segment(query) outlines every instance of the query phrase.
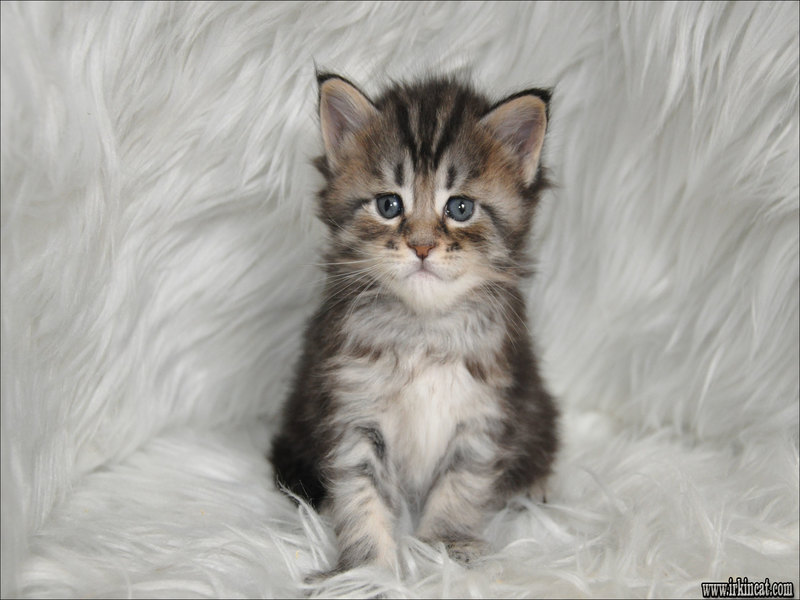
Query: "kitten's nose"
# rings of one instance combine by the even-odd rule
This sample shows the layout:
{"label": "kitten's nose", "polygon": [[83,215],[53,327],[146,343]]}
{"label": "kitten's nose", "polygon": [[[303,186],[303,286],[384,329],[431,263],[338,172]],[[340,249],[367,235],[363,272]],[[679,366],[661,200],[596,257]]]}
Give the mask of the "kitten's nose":
{"label": "kitten's nose", "polygon": [[411,249],[413,249],[418,257],[423,260],[427,257],[430,250],[434,248],[436,244],[414,245],[409,242],[408,245]]}

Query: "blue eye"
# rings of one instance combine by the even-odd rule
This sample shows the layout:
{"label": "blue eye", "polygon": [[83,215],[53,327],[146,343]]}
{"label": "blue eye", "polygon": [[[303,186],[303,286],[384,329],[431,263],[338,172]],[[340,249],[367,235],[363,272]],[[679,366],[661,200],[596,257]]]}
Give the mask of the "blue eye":
{"label": "blue eye", "polygon": [[391,219],[399,215],[403,212],[403,206],[401,198],[396,194],[388,193],[390,194],[381,194],[376,199],[377,208],[379,213],[386,219]]}
{"label": "blue eye", "polygon": [[447,216],[457,221],[465,221],[472,217],[474,209],[474,201],[468,198],[461,196],[454,196],[449,199],[446,205],[445,210]]}

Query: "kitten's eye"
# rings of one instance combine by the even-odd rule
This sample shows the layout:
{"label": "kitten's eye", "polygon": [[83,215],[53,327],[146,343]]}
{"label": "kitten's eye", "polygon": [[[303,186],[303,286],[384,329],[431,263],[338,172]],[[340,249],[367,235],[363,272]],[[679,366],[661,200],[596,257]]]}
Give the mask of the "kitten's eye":
{"label": "kitten's eye", "polygon": [[454,196],[449,199],[446,205],[445,210],[447,216],[457,221],[465,221],[472,217],[474,209],[474,201],[468,198],[461,196]]}
{"label": "kitten's eye", "polygon": [[377,197],[376,200],[378,212],[386,219],[391,219],[399,215],[403,212],[403,205],[400,196],[391,193],[389,194],[382,194]]}

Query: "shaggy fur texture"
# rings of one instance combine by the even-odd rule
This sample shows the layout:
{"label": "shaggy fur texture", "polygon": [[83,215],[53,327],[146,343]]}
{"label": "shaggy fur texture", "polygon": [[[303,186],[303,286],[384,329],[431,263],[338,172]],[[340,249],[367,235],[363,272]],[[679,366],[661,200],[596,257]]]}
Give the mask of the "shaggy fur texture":
{"label": "shaggy fur texture", "polygon": [[[699,596],[699,582],[740,576],[798,583],[798,109],[798,3],[750,4],[460,4],[2,4],[2,592],[4,596],[293,596],[299,594],[437,596]],[[545,159],[556,186],[544,196],[534,236],[539,274],[526,292],[546,379],[564,407],[564,445],[545,505],[519,498],[493,520],[485,532],[494,552],[470,571],[410,537],[400,540],[405,579],[366,567],[307,585],[302,576],[331,566],[336,554],[330,525],[274,490],[264,451],[299,348],[301,326],[318,298],[317,248],[323,232],[312,215],[319,178],[309,161],[321,148],[315,117],[314,63],[359,80],[371,94],[389,80],[429,72],[467,72],[498,96],[531,86],[555,86]]]}

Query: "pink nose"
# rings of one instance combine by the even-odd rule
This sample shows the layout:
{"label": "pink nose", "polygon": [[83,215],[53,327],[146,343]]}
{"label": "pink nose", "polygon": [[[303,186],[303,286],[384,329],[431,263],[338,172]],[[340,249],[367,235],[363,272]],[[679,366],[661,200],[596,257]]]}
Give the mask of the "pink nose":
{"label": "pink nose", "polygon": [[428,255],[431,249],[435,248],[435,245],[413,245],[410,243],[407,245],[414,250],[416,254],[419,258],[424,260]]}

